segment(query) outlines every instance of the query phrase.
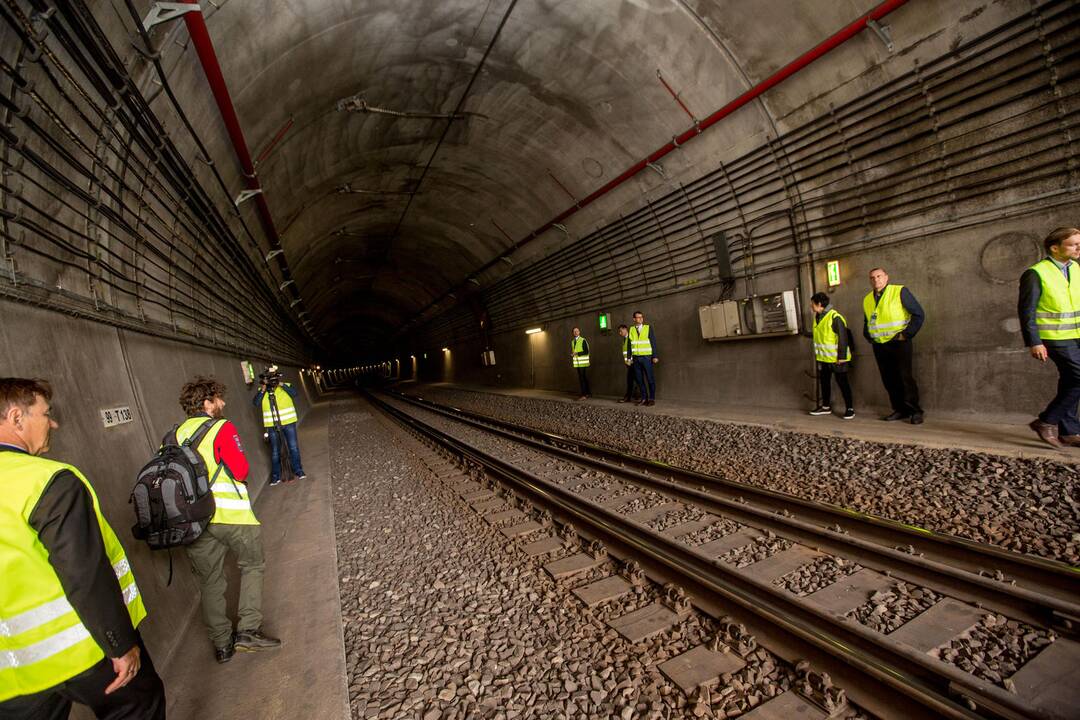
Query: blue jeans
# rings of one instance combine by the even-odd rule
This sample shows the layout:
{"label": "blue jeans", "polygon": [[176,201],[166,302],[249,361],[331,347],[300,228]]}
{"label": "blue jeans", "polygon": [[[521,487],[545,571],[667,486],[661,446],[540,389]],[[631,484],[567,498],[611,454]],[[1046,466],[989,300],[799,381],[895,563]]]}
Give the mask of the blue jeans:
{"label": "blue jeans", "polygon": [[[296,422],[281,426],[281,432],[284,436],[288,449],[290,461],[294,475],[298,477],[305,474],[302,467],[297,437]],[[279,481],[281,477],[281,450],[278,432],[272,427],[267,429],[271,448],[271,482]]]}
{"label": "blue jeans", "polygon": [[1056,395],[1039,417],[1045,423],[1058,425],[1061,435],[1080,435],[1080,422],[1077,415],[1077,408],[1080,401],[1080,343],[1072,345],[1062,346],[1046,345],[1049,358],[1056,365],[1059,373],[1059,381]]}
{"label": "blue jeans", "polygon": [[655,400],[655,378],[652,358],[649,356],[633,356],[633,366],[637,383],[642,395],[642,400]]}

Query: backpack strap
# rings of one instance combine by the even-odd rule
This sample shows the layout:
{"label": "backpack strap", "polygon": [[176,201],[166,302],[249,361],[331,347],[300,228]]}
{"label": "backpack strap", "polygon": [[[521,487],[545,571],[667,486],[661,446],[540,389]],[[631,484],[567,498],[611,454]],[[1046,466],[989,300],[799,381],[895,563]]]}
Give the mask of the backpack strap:
{"label": "backpack strap", "polygon": [[175,425],[163,436],[160,447],[162,448],[170,446],[179,446],[177,439],[177,432],[180,426],[179,424]]}
{"label": "backpack strap", "polygon": [[211,428],[218,420],[213,418],[208,418],[188,439],[184,441],[183,445],[197,448]]}

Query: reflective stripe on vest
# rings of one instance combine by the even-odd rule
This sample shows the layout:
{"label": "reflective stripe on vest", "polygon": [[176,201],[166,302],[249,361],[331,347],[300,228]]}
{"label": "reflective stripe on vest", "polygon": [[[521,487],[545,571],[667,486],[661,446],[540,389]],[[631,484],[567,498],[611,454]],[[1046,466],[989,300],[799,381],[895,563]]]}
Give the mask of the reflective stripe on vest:
{"label": "reflective stripe on vest", "polygon": [[105,654],[90,635],[66,597],[60,581],[48,560],[48,553],[28,521],[47,485],[57,473],[66,470],[74,474],[89,492],[105,550],[127,607],[134,628],[146,617],[146,609],[122,545],[102,514],[96,493],[81,473],[70,465],[18,452],[0,452],[0,482],[5,490],[0,495],[0,566],[5,574],[0,586],[0,702],[19,696],[42,692],[83,672],[104,658]]}
{"label": "reflective stripe on vest", "polygon": [[1039,275],[1042,287],[1040,297],[1036,309],[1036,328],[1041,339],[1046,340],[1063,340],[1080,339],[1080,265],[1074,263],[1069,267],[1070,271],[1068,282],[1059,266],[1048,258],[1030,267]]}
{"label": "reflective stripe on vest", "polygon": [[901,292],[904,286],[890,284],[885,287],[879,300],[875,305],[874,293],[870,292],[865,296],[863,305],[869,333],[872,341],[878,343],[886,343],[907,327],[910,321],[911,315],[903,306],[901,299]]}
{"label": "reflective stripe on vest", "polygon": [[[830,309],[815,324],[813,332],[813,339],[816,361],[826,363],[838,363],[839,337],[833,329],[833,318],[838,317],[846,328],[846,319],[834,309]],[[850,361],[851,357],[850,347],[847,347],[845,361]]]}
{"label": "reflective stripe on vest", "polygon": [[628,338],[630,342],[632,355],[635,356],[649,356],[653,355],[651,342],[649,338],[649,325],[643,324],[639,334],[637,326],[630,327]]}
{"label": "reflective stripe on vest", "polygon": [[[231,480],[227,474],[227,470],[223,466],[211,488],[215,501],[215,512],[210,521],[213,524],[240,525],[260,525],[252,509],[247,488],[244,483]],[[198,416],[187,419],[176,431],[177,442],[181,443],[193,435],[203,423],[210,421],[216,424],[205,435],[196,449],[206,465],[209,479],[213,477],[219,464],[214,457],[214,442],[226,420],[210,420],[204,416]]]}
{"label": "reflective stripe on vest", "polygon": [[[278,387],[273,390],[280,425],[289,425],[297,422],[298,416],[294,403],[290,395],[282,387]],[[275,426],[273,409],[270,404],[270,394],[268,390],[263,396],[261,405],[263,420],[263,426],[267,428]]]}
{"label": "reflective stripe on vest", "polygon": [[583,367],[590,367],[590,359],[588,354],[582,355],[577,354],[583,352],[585,340],[583,337],[577,337],[572,339],[572,363],[574,368]]}

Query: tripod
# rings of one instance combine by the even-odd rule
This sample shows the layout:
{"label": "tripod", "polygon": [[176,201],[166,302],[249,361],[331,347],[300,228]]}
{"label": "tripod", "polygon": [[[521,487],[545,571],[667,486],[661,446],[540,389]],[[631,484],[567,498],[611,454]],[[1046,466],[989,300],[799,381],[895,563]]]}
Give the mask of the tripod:
{"label": "tripod", "polygon": [[294,482],[295,474],[291,461],[291,453],[287,444],[276,401],[275,392],[277,387],[276,383],[273,388],[267,387],[267,392],[273,420],[273,425],[270,431],[275,433],[279,455],[279,459],[281,470],[281,479],[285,482]]}

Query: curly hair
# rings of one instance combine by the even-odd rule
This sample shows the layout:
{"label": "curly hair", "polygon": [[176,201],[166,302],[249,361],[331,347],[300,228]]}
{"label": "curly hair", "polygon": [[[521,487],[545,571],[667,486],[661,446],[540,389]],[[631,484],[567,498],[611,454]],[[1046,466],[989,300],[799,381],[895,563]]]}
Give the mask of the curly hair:
{"label": "curly hair", "polygon": [[52,397],[52,389],[47,381],[39,379],[4,377],[0,379],[0,414],[6,414],[9,409],[14,406],[25,410],[35,403],[38,396],[43,397],[48,403]]}
{"label": "curly hair", "polygon": [[203,404],[205,400],[211,400],[215,397],[224,397],[226,390],[226,386],[215,379],[197,375],[193,380],[189,381],[182,387],[178,402],[189,418],[204,412]]}

